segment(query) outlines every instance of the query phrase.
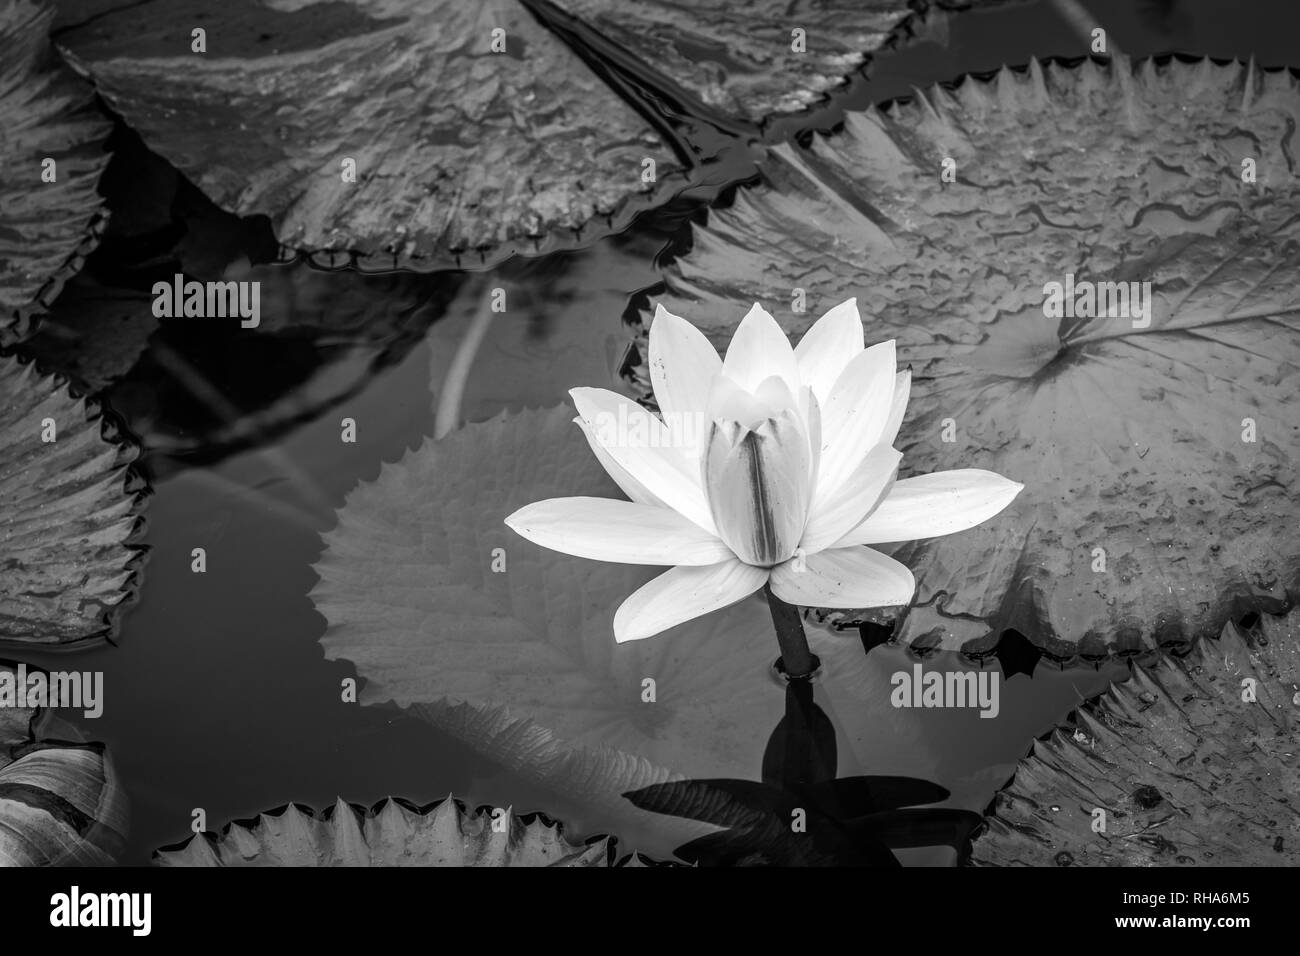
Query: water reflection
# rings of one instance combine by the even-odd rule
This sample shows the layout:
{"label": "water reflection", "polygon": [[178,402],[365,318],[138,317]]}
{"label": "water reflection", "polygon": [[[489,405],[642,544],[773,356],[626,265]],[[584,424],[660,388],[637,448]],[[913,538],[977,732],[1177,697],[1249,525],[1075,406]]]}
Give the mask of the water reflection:
{"label": "water reflection", "polygon": [[900,866],[893,849],[947,845],[959,852],[982,817],[967,810],[923,807],[949,799],[950,791],[934,783],[906,776],[870,776],[836,777],[838,758],[834,726],[815,700],[816,681],[793,680],[786,683],[785,712],[769,738],[763,757],[761,782],[732,779],[700,779],[659,784],[624,794],[638,808],[717,825],[725,829],[690,841],[673,851],[683,860],[705,866]]}

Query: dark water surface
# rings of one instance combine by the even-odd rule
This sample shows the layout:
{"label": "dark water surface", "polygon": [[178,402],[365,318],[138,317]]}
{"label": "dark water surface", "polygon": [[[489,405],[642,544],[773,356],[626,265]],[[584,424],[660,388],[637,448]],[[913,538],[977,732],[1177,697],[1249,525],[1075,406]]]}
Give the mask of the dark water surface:
{"label": "dark water surface", "polygon": [[[333,345],[303,355],[303,346],[252,346],[247,335],[172,322],[150,339],[147,351],[106,394],[147,447],[144,464],[155,482],[144,543],[152,549],[139,602],[126,616],[116,643],[73,655],[6,653],[42,667],[105,671],[106,707],[98,721],[63,712],[88,738],[106,742],[134,806],[126,863],[146,863],[153,849],[188,838],[192,810],[203,808],[210,829],[291,801],[324,807],[338,797],[369,804],[391,794],[426,803],[453,792],[472,803],[514,804],[517,811],[547,810],[582,831],[582,812],[504,775],[462,746],[396,710],[342,703],[339,682],[355,673],[349,663],[325,661],[318,641],[326,624],[308,600],[321,543],[348,491],[433,434],[433,396],[485,290],[498,284],[510,290],[511,312],[497,317],[475,362],[462,409],[466,420],[482,420],[505,408],[555,404],[574,385],[613,385],[627,338],[620,316],[657,280],[656,257],[682,251],[699,203],[685,200],[640,218],[629,231],[583,251],[509,263],[486,275],[433,275],[417,279],[418,294],[439,302],[428,338],[399,337],[365,354],[360,374]],[[1101,691],[1124,667],[1059,669],[1040,661],[1031,676],[1020,672],[1004,680],[1000,720],[980,720],[975,711],[921,713],[929,754],[894,753],[893,773],[913,767],[953,791],[952,805],[981,812],[1031,743],[1080,700]],[[768,128],[768,138],[833,124],[838,110],[909,94],[912,88],[1049,54],[1079,56],[1086,47],[1048,2],[952,17],[922,41],[880,57],[826,110]],[[1292,0],[1270,3],[1091,0],[1088,5],[1122,50],[1135,56],[1173,52],[1256,59],[1271,66],[1293,62],[1300,6]],[[218,424],[237,435],[240,416],[272,403],[267,393],[292,392],[322,370],[340,368],[339,377],[312,385],[323,397],[283,423],[270,442],[255,432],[214,451],[202,441]],[[885,671],[911,669],[912,657],[888,644],[870,652]],[[733,157],[709,172],[714,185],[752,175],[746,159]],[[651,854],[666,855],[674,848],[651,831],[620,835]],[[951,851],[906,852],[907,863],[950,863]],[[191,573],[191,549],[207,549],[207,574]],[[340,442],[340,419],[357,421],[357,443]],[[361,279],[341,272],[328,278],[343,292]],[[929,660],[926,668],[971,666],[955,659]],[[986,662],[986,668],[1017,670],[1011,658]]]}

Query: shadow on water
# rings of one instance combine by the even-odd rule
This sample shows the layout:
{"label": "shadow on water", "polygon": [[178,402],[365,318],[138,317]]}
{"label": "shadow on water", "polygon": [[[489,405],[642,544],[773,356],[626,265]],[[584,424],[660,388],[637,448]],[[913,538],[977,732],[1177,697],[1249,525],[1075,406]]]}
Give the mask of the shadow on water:
{"label": "shadow on water", "polygon": [[896,776],[835,777],[838,760],[835,727],[814,700],[815,682],[791,679],[785,689],[785,714],[773,731],[764,753],[761,782],[723,779],[678,781],[650,786],[624,795],[638,808],[696,820],[724,828],[676,848],[675,855],[688,862],[709,866],[775,865],[780,866],[899,866],[892,849],[946,845],[958,852],[982,816],[965,810],[920,807],[945,800],[951,795],[944,787],[915,778]]}

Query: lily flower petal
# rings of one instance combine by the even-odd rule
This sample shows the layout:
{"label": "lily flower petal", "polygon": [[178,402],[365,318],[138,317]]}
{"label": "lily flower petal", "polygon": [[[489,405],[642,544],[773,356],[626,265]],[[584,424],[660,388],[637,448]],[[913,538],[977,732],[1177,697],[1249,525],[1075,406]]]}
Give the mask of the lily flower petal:
{"label": "lily flower petal", "polygon": [[698,464],[677,447],[671,434],[661,421],[630,399],[608,390],[596,388],[574,388],[569,391],[579,414],[591,428],[596,441],[621,468],[636,478],[648,492],[707,531],[717,532],[701,484]]}
{"label": "lily flower petal", "polygon": [[987,520],[1006,508],[1024,486],[992,472],[978,469],[958,469],[917,476],[896,482],[885,498],[868,518],[833,545],[838,548],[854,545],[907,541],[941,536],[969,529]]}
{"label": "lily flower petal", "polygon": [[702,567],[675,567],[658,576],[634,592],[624,601],[615,614],[613,626],[616,641],[620,643],[648,638],[676,625],[735,603],[762,587],[768,578],[767,570],[747,565],[733,558],[713,565]]}
{"label": "lily flower petal", "polygon": [[809,607],[848,608],[865,608],[910,604],[915,591],[915,580],[910,570],[898,561],[868,548],[855,547],[830,550],[795,558],[773,569],[769,583],[776,596],[791,604]]}
{"label": "lily flower petal", "polygon": [[729,344],[723,364],[723,372],[743,389],[754,393],[764,379],[776,374],[784,380],[792,393],[797,393],[800,386],[799,372],[794,352],[787,337],[774,318],[759,305],[755,304],[740,323]]}
{"label": "lily flower petal", "polygon": [[710,424],[710,433],[712,423],[719,420],[735,422],[747,428],[754,428],[780,410],[761,400],[749,391],[742,388],[724,373],[717,376],[713,381],[706,406],[706,419]]}
{"label": "lily flower petal", "polygon": [[825,495],[814,495],[813,503],[800,545],[805,552],[810,553],[821,551],[831,546],[866,518],[881,499],[895,478],[902,454],[888,445],[880,444],[871,449],[851,476],[835,491]]}
{"label": "lily flower petal", "polygon": [[855,298],[851,298],[830,309],[809,328],[795,349],[795,353],[802,382],[812,386],[820,403],[825,403],[834,384],[849,362],[865,349],[864,331]]}
{"label": "lily flower petal", "polygon": [[889,416],[883,433],[881,437],[881,443],[892,446],[895,442],[905,416],[906,407],[910,396],[911,373],[909,369],[897,373],[895,380],[895,389]]}
{"label": "lily flower petal", "polygon": [[606,472],[632,502],[668,507],[664,502],[651,492],[638,480],[616,462],[598,443],[591,428],[581,417],[576,417],[572,420],[579,426],[588,442],[589,446]]}
{"label": "lily flower petal", "polygon": [[822,411],[823,446],[820,460],[819,491],[829,494],[838,489],[857,466],[869,449],[881,442],[889,420],[896,386],[896,356],[895,343],[891,340],[866,349],[848,364],[833,387]]}
{"label": "lily flower petal", "polygon": [[709,506],[720,537],[743,562],[764,567],[780,564],[794,552],[806,524],[812,493],[812,467],[802,418],[796,410],[788,409],[752,429],[733,421],[717,421],[712,427],[702,466]]}
{"label": "lily flower petal", "polygon": [[[722,369],[722,360],[706,336],[690,323],[658,305],[649,330],[649,369],[655,399],[670,430],[676,429],[688,416],[701,415],[707,403],[711,384]],[[695,427],[689,430],[690,445],[698,452],[707,434],[707,428]]]}
{"label": "lily flower petal", "polygon": [[505,523],[520,535],[546,548],[589,559],[640,565],[712,565],[733,557],[722,541],[671,509],[612,499],[585,497],[572,497],[545,500],[527,505],[505,518]]}
{"label": "lily flower petal", "polygon": [[812,464],[810,484],[815,491],[819,483],[820,462],[822,443],[822,429],[820,403],[816,395],[809,386],[804,386],[799,397],[801,414],[807,427],[809,453]]}
{"label": "lily flower petal", "polygon": [[763,380],[754,391],[754,398],[769,410],[763,418],[771,417],[783,410],[797,408],[795,395],[784,379],[776,375],[772,375]]}

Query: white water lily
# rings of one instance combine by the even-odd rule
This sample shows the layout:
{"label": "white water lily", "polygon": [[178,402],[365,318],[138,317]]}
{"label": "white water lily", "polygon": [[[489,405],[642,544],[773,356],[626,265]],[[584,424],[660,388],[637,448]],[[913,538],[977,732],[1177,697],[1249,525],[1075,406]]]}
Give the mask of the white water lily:
{"label": "white water lily", "polygon": [[827,311],[793,348],[774,318],[756,303],[737,328],[723,360],[699,329],[659,305],[649,333],[649,368],[661,418],[613,391],[586,387],[571,390],[581,426],[597,458],[631,501],[584,497],[550,499],[525,506],[506,518],[506,524],[525,538],[553,550],[602,561],[674,566],[629,596],[614,615],[616,641],[645,639],[684,621],[733,604],[768,584],[773,595],[794,606],[861,608],[908,604],[916,588],[908,567],[866,545],[934,537],[967,529],[1001,512],[1024,486],[986,470],[962,469],[896,480],[901,454],[893,448],[909,395],[910,371],[897,372],[894,341],[867,347],[854,298]]}

